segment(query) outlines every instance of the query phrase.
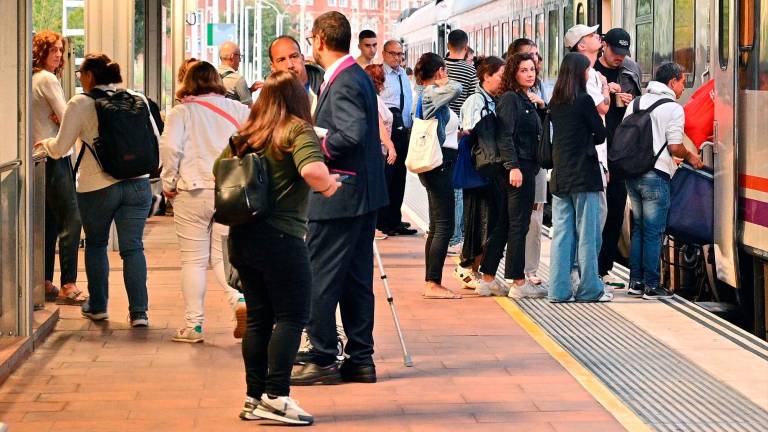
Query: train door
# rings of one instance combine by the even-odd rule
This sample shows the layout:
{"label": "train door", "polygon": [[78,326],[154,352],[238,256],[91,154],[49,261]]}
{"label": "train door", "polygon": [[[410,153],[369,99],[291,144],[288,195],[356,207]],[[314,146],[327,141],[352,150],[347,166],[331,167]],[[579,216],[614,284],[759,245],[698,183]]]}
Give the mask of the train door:
{"label": "train door", "polygon": [[738,154],[736,144],[737,129],[734,120],[736,115],[738,74],[737,69],[738,56],[734,36],[736,9],[736,0],[713,0],[711,10],[712,14],[710,70],[715,83],[714,163],[715,181],[715,191],[714,196],[716,217],[714,229],[716,270],[718,279],[734,287],[739,287],[736,238],[738,185],[737,172]]}

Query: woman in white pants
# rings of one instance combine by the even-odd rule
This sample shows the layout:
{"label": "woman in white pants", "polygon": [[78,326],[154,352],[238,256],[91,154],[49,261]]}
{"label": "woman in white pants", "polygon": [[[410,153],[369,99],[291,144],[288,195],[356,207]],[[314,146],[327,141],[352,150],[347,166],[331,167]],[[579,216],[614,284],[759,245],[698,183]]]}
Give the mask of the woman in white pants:
{"label": "woman in white pants", "polygon": [[225,98],[226,90],[216,69],[209,63],[202,61],[190,65],[177,96],[182,103],[175,106],[167,116],[165,129],[160,141],[160,153],[163,169],[161,177],[165,196],[174,199],[174,220],[181,251],[182,271],[182,289],[185,302],[185,325],[179,328],[172,341],[194,343],[203,342],[204,302],[206,290],[206,276],[209,260],[217,280],[224,289],[235,312],[237,323],[234,333],[236,338],[241,338],[245,329],[246,311],[242,295],[228,285],[224,271],[222,251],[222,237],[228,234],[227,227],[213,223],[215,181],[212,172],[214,161],[228,144],[228,140],[246,120],[249,114],[249,108],[241,103]]}
{"label": "woman in white pants", "polygon": [[535,191],[534,206],[526,239],[525,262],[524,272],[529,281],[534,285],[538,285],[542,284],[542,279],[536,275],[540,263],[541,241],[541,233],[543,221],[543,213],[544,205],[547,201],[547,171],[541,168],[535,179]]}

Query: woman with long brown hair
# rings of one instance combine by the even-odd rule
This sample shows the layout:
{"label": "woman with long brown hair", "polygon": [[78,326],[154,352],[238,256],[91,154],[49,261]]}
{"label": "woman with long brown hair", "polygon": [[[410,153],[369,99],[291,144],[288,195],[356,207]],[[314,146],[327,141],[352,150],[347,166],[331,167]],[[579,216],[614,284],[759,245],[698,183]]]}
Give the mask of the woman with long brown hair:
{"label": "woman with long brown hair", "polygon": [[[312,279],[307,246],[304,239],[308,231],[307,207],[310,193],[319,193],[326,197],[333,195],[340,186],[339,176],[329,174],[318,138],[313,129],[309,101],[304,87],[293,73],[279,70],[268,77],[246,123],[233,140],[238,157],[253,152],[262,153],[267,160],[274,202],[268,217],[231,227],[229,239],[229,254],[232,265],[238,270],[243,286],[247,309],[247,326],[243,341],[243,355],[246,373],[247,395],[240,418],[245,420],[270,419],[292,424],[311,424],[314,418],[302,409],[289,395],[291,370],[300,342],[301,332],[308,320]],[[227,148],[220,157],[232,157],[232,149]]]}
{"label": "woman with long brown hair", "polygon": [[[47,158],[46,164],[45,241],[45,284],[46,300],[55,300],[59,304],[80,305],[87,299],[76,286],[81,222],[77,203],[70,151],[67,155],[59,159]],[[36,34],[33,39],[32,114],[32,127],[33,143],[56,136],[66,107],[63,90],[59,80],[63,66],[63,53],[66,42],[61,35],[52,31],[45,30]],[[55,254],[57,239],[59,243],[59,257],[61,290],[53,285]]]}
{"label": "woman with long brown hair", "polygon": [[174,221],[181,252],[182,272],[181,286],[185,305],[185,322],[171,339],[176,342],[198,343],[203,342],[204,302],[206,291],[206,278],[209,259],[219,285],[223,288],[234,311],[237,323],[234,333],[235,338],[241,338],[244,331],[246,314],[244,300],[238,291],[228,285],[224,269],[222,247],[222,238],[227,235],[227,227],[213,222],[215,181],[211,171],[216,158],[227,144],[228,140],[248,117],[249,109],[243,104],[225,97],[226,90],[215,67],[206,61],[188,62],[181,86],[176,95],[180,102],[168,114],[165,128],[160,141],[160,153],[163,169],[161,176],[165,197],[174,200]]}

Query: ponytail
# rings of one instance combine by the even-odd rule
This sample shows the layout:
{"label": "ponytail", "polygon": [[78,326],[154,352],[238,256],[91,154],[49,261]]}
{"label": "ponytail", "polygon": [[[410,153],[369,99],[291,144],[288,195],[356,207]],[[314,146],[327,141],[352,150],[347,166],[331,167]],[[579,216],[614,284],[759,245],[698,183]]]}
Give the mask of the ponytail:
{"label": "ponytail", "polygon": [[96,85],[105,85],[119,83],[123,81],[119,64],[111,60],[107,55],[99,53],[91,53],[86,55],[85,59],[80,67],[80,71],[85,71],[92,72],[93,74]]}

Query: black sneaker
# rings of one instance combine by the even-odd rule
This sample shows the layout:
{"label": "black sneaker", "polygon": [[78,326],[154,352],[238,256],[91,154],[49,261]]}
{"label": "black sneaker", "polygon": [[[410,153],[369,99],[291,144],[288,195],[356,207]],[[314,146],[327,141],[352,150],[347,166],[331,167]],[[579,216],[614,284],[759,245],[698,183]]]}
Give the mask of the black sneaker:
{"label": "black sneaker", "polygon": [[389,236],[409,235],[413,235],[417,234],[418,231],[415,229],[409,228],[401,225],[393,229],[385,231],[383,233]]}
{"label": "black sneaker", "polygon": [[148,327],[148,316],[146,312],[130,312],[129,317],[130,323],[132,328]]}
{"label": "black sneaker", "polygon": [[293,386],[306,386],[318,384],[329,385],[341,383],[341,376],[338,368],[335,362],[325,366],[321,366],[315,363],[308,362],[295,369],[292,374],[290,384]]}
{"label": "black sneaker", "polygon": [[641,296],[644,294],[645,288],[644,284],[641,282],[634,281],[630,281],[627,291],[627,294],[631,296]]}
{"label": "black sneaker", "polygon": [[673,293],[664,287],[659,286],[657,287],[646,287],[642,298],[647,300],[662,299],[672,298],[674,295]]}

